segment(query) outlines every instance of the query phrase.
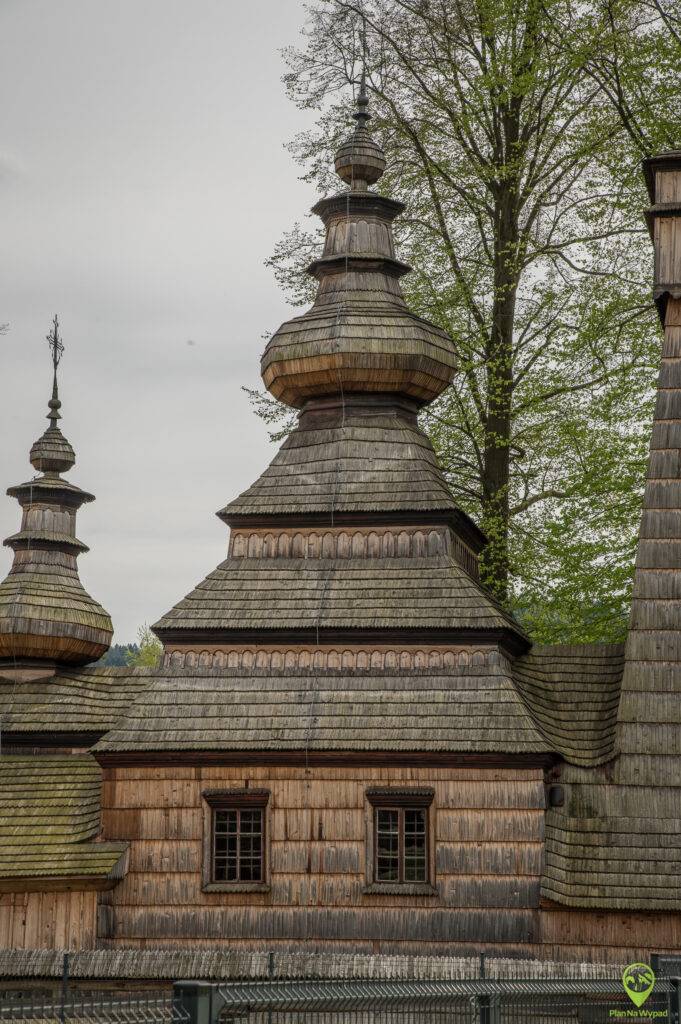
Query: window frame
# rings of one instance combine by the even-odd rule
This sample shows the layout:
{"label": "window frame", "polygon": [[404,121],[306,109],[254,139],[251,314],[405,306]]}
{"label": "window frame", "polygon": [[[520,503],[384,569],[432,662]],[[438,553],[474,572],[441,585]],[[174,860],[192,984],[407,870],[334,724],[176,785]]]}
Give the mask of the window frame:
{"label": "window frame", "polygon": [[[203,877],[202,892],[270,892],[269,873],[268,838],[270,832],[269,813],[270,790],[246,788],[206,790],[202,792],[204,817],[203,836]],[[261,881],[244,880],[215,880],[215,834],[216,812],[223,811],[238,811],[237,823],[240,823],[241,810],[257,810],[261,812],[262,829],[261,836]]]}
{"label": "window frame", "polygon": [[[366,884],[362,892],[368,894],[438,895],[435,883],[435,837],[434,788],[371,788],[366,791],[366,823],[367,831],[366,854]],[[403,880],[405,863],[404,854],[404,811],[409,810],[423,810],[425,814],[425,855],[426,877],[423,882],[379,880],[377,874],[378,843],[377,838],[378,810],[393,810],[399,813],[399,839],[398,872]]]}

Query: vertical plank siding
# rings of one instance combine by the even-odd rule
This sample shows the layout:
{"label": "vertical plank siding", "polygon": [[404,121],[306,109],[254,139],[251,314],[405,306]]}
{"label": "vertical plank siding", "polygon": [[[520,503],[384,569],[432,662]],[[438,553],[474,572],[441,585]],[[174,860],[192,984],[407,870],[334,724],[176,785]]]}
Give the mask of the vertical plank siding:
{"label": "vertical plank siding", "polygon": [[[385,943],[416,953],[422,943],[488,942],[521,946],[538,941],[539,884],[544,814],[544,781],[541,769],[314,768],[135,768],[105,768],[102,813],[104,837],[131,840],[129,873],[111,894],[112,915],[108,945],[209,940],[217,944],[312,941],[324,946],[357,942],[381,949]],[[376,785],[434,787],[435,889],[433,895],[366,894],[366,789]],[[265,893],[219,893],[202,891],[203,790],[250,786],[270,789],[270,831],[267,854],[271,890]]]}
{"label": "vertical plank siding", "polygon": [[89,891],[50,892],[0,893],[0,948],[27,949],[87,949],[96,947],[97,892]]}
{"label": "vertical plank siding", "polygon": [[[672,949],[681,943],[681,915],[607,914],[540,906],[546,787],[541,769],[413,768],[183,767],[173,768],[116,767],[103,770],[103,838],[131,840],[129,875],[110,893],[106,932],[101,932],[97,944],[115,947],[172,947],[292,948],[304,943],[307,949],[442,955],[457,950],[484,950],[518,956],[620,962],[654,949]],[[434,788],[435,892],[432,896],[366,893],[366,790],[375,785]],[[202,891],[203,790],[249,787],[269,789],[268,892],[206,892]]]}

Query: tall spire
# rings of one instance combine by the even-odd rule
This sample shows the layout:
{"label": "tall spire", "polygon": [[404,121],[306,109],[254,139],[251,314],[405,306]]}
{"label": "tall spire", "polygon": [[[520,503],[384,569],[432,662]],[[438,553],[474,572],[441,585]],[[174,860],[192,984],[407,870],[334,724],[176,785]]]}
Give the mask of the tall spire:
{"label": "tall spire", "polygon": [[56,315],[47,338],[50,349],[53,371],[52,396],[48,403],[48,427],[31,448],[30,461],[39,475],[29,482],[9,488],[7,493],[17,499],[22,509],[21,530],[3,542],[14,551],[14,560],[9,575],[0,585],[0,675],[16,670],[20,673],[37,664],[64,662],[77,665],[95,660],[109,648],[112,632],[111,619],[102,607],[86,593],[78,577],[77,556],[88,549],[75,535],[76,513],[82,504],[95,498],[60,476],[75,464],[75,453],[58,426],[61,404],[58,393],[57,369],[64,351]]}

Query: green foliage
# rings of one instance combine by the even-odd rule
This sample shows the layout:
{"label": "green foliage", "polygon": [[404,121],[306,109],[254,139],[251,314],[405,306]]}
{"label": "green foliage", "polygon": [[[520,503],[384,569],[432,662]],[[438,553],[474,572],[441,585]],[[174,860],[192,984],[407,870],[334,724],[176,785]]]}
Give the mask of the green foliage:
{"label": "green foliage", "polygon": [[[454,385],[422,416],[459,505],[476,519],[491,539],[482,568],[485,582],[518,614],[539,641],[619,639],[625,630],[659,347],[659,328],[651,300],[652,250],[640,213],[648,203],[640,168],[641,156],[677,145],[681,121],[681,27],[673,6],[656,0],[317,0],[309,6],[304,48],[287,52],[286,88],[297,105],[319,110],[316,129],[294,139],[291,150],[323,194],[337,190],[331,156],[349,125],[349,83],[358,81],[364,29],[375,130],[388,156],[388,170],[378,187],[408,206],[395,228],[401,256],[415,268],[402,283],[410,306],[452,335],[460,367]],[[270,262],[294,304],[310,300],[312,284],[301,271],[319,245],[319,229],[297,226],[280,242]],[[265,398],[259,413],[275,424],[281,409]]]}
{"label": "green foliage", "polygon": [[126,657],[126,665],[133,667],[159,667],[163,649],[160,642],[151,631],[147,624],[138,629],[138,642],[136,646],[136,650],[131,649]]}
{"label": "green foliage", "polygon": [[112,667],[121,667],[128,664],[127,657],[131,654],[136,654],[139,650],[137,644],[114,644],[109,649],[96,663],[98,665]]}
{"label": "green foliage", "polygon": [[242,386],[242,390],[247,394],[254,412],[266,424],[277,428],[268,432],[270,441],[276,442],[284,439],[294,427],[296,422],[296,413],[264,392],[259,391]]}

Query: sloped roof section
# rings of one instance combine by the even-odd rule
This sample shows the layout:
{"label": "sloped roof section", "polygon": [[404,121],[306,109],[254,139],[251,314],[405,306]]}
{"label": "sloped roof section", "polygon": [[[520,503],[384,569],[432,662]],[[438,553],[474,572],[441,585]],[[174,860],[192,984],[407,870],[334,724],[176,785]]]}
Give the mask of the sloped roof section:
{"label": "sloped roof section", "polygon": [[444,556],[427,558],[331,560],[228,558],[153,627],[163,637],[168,630],[309,629],[379,629],[506,630],[525,647],[530,646],[519,626],[452,557]]}
{"label": "sloped roof section", "polygon": [[101,733],[110,728],[125,711],[137,695],[149,682],[155,670],[140,668],[111,668],[94,666],[81,669],[60,669],[49,679],[17,684],[13,681],[0,679],[0,711],[3,733]]}
{"label": "sloped roof section", "polygon": [[619,691],[624,661],[624,646],[620,644],[587,644],[583,645],[537,645],[513,663],[513,677],[519,692],[525,701],[539,730],[554,749],[560,752],[567,761],[579,765],[603,763],[613,757]]}
{"label": "sloped roof section", "polygon": [[249,676],[227,670],[205,670],[189,677],[185,670],[169,670],[138,697],[123,720],[94,747],[94,752],[155,751],[374,751],[546,753],[549,749],[514,688],[506,659],[493,650],[448,674],[425,671],[380,675],[367,671],[324,673],[300,672],[294,677],[253,671]]}
{"label": "sloped roof section", "polygon": [[408,417],[380,407],[372,412],[350,407],[326,426],[313,419],[308,427],[305,420],[289,435],[268,467],[255,483],[217,514],[230,521],[238,516],[272,516],[316,513],[420,511],[454,511],[455,505],[429,440],[417,425],[415,416]]}
{"label": "sloped roof section", "polygon": [[0,892],[42,887],[48,878],[57,887],[60,881],[70,887],[107,888],[121,878],[125,867],[126,843],[97,843],[92,841],[99,833],[101,776],[99,767],[92,756],[26,756],[4,755],[0,759]]}

